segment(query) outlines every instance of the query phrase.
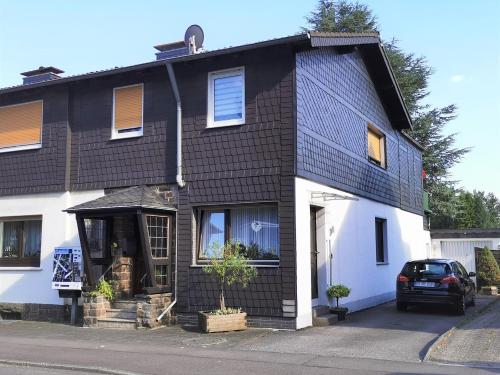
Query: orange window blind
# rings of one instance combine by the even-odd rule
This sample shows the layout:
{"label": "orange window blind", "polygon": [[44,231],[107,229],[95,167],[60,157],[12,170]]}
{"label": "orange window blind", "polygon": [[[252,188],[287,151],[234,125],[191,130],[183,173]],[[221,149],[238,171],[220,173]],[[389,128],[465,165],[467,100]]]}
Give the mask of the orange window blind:
{"label": "orange window blind", "polygon": [[43,118],[43,101],[37,101],[18,105],[0,107],[0,148],[37,144],[41,143],[41,129]]}
{"label": "orange window blind", "polygon": [[135,85],[133,86],[120,88],[116,88],[114,94],[114,126],[116,130],[122,130],[142,127],[143,99],[143,85]]}
{"label": "orange window blind", "polygon": [[368,129],[368,153],[370,157],[380,162],[382,162],[382,153],[381,136],[380,136],[374,132],[372,130]]}

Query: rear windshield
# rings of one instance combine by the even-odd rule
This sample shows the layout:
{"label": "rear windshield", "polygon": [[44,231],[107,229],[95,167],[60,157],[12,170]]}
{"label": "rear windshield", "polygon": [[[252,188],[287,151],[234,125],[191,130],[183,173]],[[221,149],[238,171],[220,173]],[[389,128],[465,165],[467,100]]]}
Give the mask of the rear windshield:
{"label": "rear windshield", "polygon": [[446,275],[451,273],[451,269],[449,265],[445,263],[411,262],[413,263],[407,263],[404,268],[402,274],[409,276],[435,276]]}

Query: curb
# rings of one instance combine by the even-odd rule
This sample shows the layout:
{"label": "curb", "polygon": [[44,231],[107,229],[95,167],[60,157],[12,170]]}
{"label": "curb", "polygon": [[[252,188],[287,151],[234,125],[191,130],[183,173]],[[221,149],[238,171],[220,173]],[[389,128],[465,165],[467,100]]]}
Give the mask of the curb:
{"label": "curb", "polygon": [[493,299],[474,313],[474,314],[468,317],[465,317],[453,327],[438,337],[431,345],[428,349],[422,361],[423,362],[428,362],[441,363],[436,361],[436,362],[432,361],[431,356],[432,358],[432,353],[435,349],[443,344],[456,330],[470,321],[471,321],[477,317],[496,303],[500,300],[500,298]]}
{"label": "curb", "polygon": [[16,367],[32,367],[59,370],[86,372],[98,374],[109,375],[141,375],[143,374],[121,370],[109,369],[102,367],[71,365],[49,363],[24,361],[12,360],[0,359],[0,366],[4,365]]}

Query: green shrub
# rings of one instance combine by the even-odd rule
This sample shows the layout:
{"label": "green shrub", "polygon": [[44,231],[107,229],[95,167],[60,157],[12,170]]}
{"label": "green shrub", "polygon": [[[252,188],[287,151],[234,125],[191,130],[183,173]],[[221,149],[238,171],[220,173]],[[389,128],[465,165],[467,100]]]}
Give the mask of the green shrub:
{"label": "green shrub", "polygon": [[486,247],[482,249],[477,250],[477,262],[476,267],[478,284],[481,286],[490,286],[496,284],[500,278],[500,269],[498,264],[492,252]]}
{"label": "green shrub", "polygon": [[101,295],[105,297],[108,301],[113,302],[115,298],[115,293],[113,287],[112,282],[110,283],[103,279],[98,283],[98,284],[95,289],[89,294],[93,297],[95,297]]}
{"label": "green shrub", "polygon": [[339,298],[343,298],[349,296],[351,290],[349,288],[342,284],[337,284],[335,285],[331,285],[331,286],[327,288],[326,292],[327,296],[329,299],[336,298],[336,305],[338,309]]}

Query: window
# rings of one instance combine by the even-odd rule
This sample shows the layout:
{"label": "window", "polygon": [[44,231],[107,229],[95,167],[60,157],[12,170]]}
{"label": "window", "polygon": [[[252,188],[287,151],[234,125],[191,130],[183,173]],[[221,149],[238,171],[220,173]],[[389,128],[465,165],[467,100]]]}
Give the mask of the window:
{"label": "window", "polygon": [[386,264],[388,261],[387,251],[386,228],[386,219],[376,218],[375,221],[375,228],[376,250],[376,262],[379,264]]}
{"label": "window", "polygon": [[32,149],[41,147],[41,133],[43,118],[43,100],[2,107],[0,107],[0,152],[4,152],[22,150]]}
{"label": "window", "polygon": [[385,136],[379,131],[375,128],[369,124],[368,129],[368,157],[369,161],[380,166],[384,168],[386,167],[385,144]]}
{"label": "window", "polygon": [[198,260],[207,260],[213,257],[217,257],[222,246],[229,241],[241,244],[245,256],[251,260],[262,264],[275,263],[279,260],[279,235],[278,210],[276,206],[247,206],[225,209],[202,209],[199,213],[199,237]]}
{"label": "window", "polygon": [[143,135],[143,84],[136,85],[114,88],[113,111],[113,121],[112,138],[115,139],[125,138]]}
{"label": "window", "polygon": [[423,277],[427,276],[429,277],[446,275],[452,273],[449,265],[445,263],[419,262],[410,262],[405,265],[402,273],[407,276],[416,277]]}
{"label": "window", "polygon": [[208,106],[207,113],[208,117],[207,122],[207,127],[214,127],[234,125],[239,125],[245,123],[245,86],[244,67],[239,68],[209,73],[208,80]]}
{"label": "window", "polygon": [[0,219],[0,266],[5,267],[40,267],[41,240],[42,220],[38,216],[37,218],[26,218]]}
{"label": "window", "polygon": [[158,287],[163,287],[169,285],[169,264],[168,260],[169,256],[170,222],[170,217],[164,216],[146,215],[147,225],[154,270],[154,276]]}

